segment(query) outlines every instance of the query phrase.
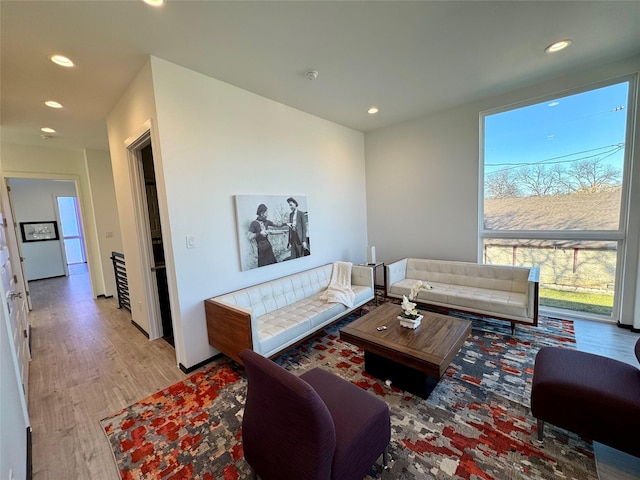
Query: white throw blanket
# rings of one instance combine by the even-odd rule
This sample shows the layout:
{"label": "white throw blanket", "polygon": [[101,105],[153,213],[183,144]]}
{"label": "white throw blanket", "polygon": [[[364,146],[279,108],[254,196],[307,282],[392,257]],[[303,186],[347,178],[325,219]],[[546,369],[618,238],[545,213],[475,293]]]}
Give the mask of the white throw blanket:
{"label": "white throw blanket", "polygon": [[322,294],[320,298],[327,301],[327,303],[341,303],[350,308],[352,307],[355,299],[355,294],[351,288],[351,280],[352,262],[334,262],[330,281],[327,288]]}

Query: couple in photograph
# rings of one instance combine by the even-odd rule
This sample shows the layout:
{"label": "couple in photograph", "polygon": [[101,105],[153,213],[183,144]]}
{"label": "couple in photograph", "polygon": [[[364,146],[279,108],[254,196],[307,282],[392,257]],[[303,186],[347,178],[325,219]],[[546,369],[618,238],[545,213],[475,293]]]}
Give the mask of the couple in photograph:
{"label": "couple in photograph", "polygon": [[268,219],[268,207],[264,204],[259,205],[256,212],[257,218],[251,222],[249,229],[249,240],[256,240],[258,261],[258,267],[272,264],[277,262],[272,246],[268,238],[269,232],[269,228],[281,228],[285,226],[289,228],[289,235],[287,248],[291,248],[291,254],[289,259],[295,259],[309,254],[307,239],[307,227],[304,213],[298,209],[298,203],[292,196],[286,200],[290,209],[289,218],[289,222],[279,224],[275,223]]}

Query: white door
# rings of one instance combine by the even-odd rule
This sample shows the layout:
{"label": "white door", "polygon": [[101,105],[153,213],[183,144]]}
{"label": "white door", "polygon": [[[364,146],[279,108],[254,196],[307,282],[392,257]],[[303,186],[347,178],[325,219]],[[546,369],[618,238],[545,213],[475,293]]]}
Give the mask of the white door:
{"label": "white door", "polygon": [[25,395],[25,400],[28,401],[28,387],[29,365],[31,358],[29,343],[29,339],[30,331],[28,323],[26,296],[18,284],[17,278],[13,273],[7,239],[4,215],[0,212],[0,253],[0,279],[5,293],[9,316],[10,325],[16,351],[19,371]]}

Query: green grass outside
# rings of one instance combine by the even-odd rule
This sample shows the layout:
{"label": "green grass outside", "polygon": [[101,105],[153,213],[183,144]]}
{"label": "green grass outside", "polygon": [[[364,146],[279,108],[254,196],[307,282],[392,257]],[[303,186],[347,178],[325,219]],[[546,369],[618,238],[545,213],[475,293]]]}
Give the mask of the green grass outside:
{"label": "green grass outside", "polygon": [[613,295],[593,293],[564,291],[540,287],[539,302],[540,306],[544,306],[565,309],[578,312],[582,312],[608,316],[612,315],[613,307]]}

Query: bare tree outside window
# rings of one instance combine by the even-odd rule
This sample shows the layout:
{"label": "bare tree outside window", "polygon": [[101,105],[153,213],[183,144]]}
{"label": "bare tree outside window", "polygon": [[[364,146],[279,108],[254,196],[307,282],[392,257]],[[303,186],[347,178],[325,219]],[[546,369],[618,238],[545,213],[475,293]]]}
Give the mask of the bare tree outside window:
{"label": "bare tree outside window", "polygon": [[497,172],[487,175],[485,182],[485,194],[486,198],[508,198],[520,196],[517,179],[511,170],[502,170]]}
{"label": "bare tree outside window", "polygon": [[517,173],[517,183],[521,186],[520,189],[526,191],[531,196],[540,196],[555,195],[561,193],[560,172],[558,166],[551,167],[544,165],[536,165],[529,167],[530,166],[522,167]]}
{"label": "bare tree outside window", "polygon": [[561,178],[561,182],[570,193],[583,194],[590,194],[615,190],[621,187],[621,181],[622,173],[620,169],[606,163],[601,159],[591,159],[572,164]]}
{"label": "bare tree outside window", "polygon": [[613,191],[621,188],[622,170],[604,162],[601,158],[578,161],[566,167],[555,165],[551,166],[542,164],[527,165],[501,170],[487,175],[485,181],[485,198],[509,198],[535,196],[539,197],[555,195],[580,194],[590,194]]}

